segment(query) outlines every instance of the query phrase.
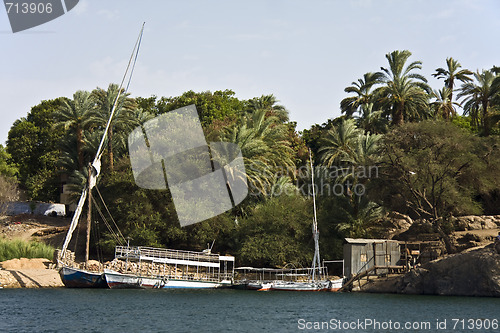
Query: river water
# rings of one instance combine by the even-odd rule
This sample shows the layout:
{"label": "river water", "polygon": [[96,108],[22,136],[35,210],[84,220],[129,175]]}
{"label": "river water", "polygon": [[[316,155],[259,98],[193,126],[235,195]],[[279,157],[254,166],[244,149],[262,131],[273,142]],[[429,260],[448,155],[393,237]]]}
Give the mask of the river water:
{"label": "river water", "polygon": [[348,293],[266,292],[227,290],[102,290],[68,289],[0,289],[0,332],[500,332],[500,298],[475,298]]}

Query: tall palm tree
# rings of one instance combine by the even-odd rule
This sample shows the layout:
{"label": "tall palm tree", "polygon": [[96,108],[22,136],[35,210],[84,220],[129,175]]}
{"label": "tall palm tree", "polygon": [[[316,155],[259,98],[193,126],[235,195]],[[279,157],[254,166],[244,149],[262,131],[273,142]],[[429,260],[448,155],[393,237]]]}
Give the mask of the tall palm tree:
{"label": "tall palm tree", "polygon": [[[115,112],[108,130],[107,136],[109,168],[112,172],[114,168],[114,143],[124,143],[126,137],[132,128],[137,125],[137,121],[134,117],[134,111],[137,107],[134,99],[127,97],[130,95],[124,93],[123,88],[119,93],[117,84],[110,84],[107,90],[97,87],[92,93],[97,105],[97,110],[92,113],[89,122],[98,129],[104,130],[110,116],[115,100],[119,96]],[[115,133],[118,133],[117,138],[113,138]]]}
{"label": "tall palm tree", "polygon": [[462,83],[472,81],[471,75],[474,74],[470,70],[466,69],[459,70],[462,67],[460,63],[451,57],[446,59],[447,67],[446,69],[442,68],[437,68],[436,73],[432,74],[436,78],[445,80],[445,85],[450,91],[449,96],[449,100],[453,102],[453,92],[455,89],[455,80],[461,81]]}
{"label": "tall palm tree", "polygon": [[370,72],[363,75],[363,78],[351,83],[352,85],[343,89],[347,93],[355,93],[357,96],[352,96],[345,98],[341,101],[341,111],[347,115],[348,117],[352,117],[354,113],[359,111],[360,107],[374,102],[374,97],[371,92],[371,89],[375,84],[382,83],[383,76],[382,73],[377,72],[375,73]]}
{"label": "tall palm tree", "polygon": [[63,100],[63,105],[53,114],[56,121],[54,125],[56,127],[64,127],[65,130],[71,129],[74,133],[76,137],[76,152],[78,164],[78,170],[82,170],[84,163],[83,149],[84,143],[84,128],[87,126],[91,112],[95,109],[95,102],[91,95],[88,91],[81,91],[74,92],[72,100],[66,99]]}
{"label": "tall palm tree", "polygon": [[401,51],[397,50],[385,55],[390,67],[388,68],[381,67],[383,76],[384,86],[377,88],[374,93],[381,97],[381,103],[386,107],[386,111],[391,114],[393,125],[401,125],[405,120],[420,119],[425,118],[428,105],[428,95],[431,90],[427,83],[426,78],[419,74],[413,71],[422,68],[421,61],[415,61],[406,65],[408,59],[411,55],[411,51],[405,50]]}
{"label": "tall palm tree", "polygon": [[456,109],[453,105],[460,106],[460,104],[452,101],[452,91],[449,87],[444,87],[438,91],[433,89],[431,96],[437,100],[429,104],[434,111],[434,116],[436,117],[441,116],[447,120],[451,118],[456,115]]}
{"label": "tall palm tree", "polygon": [[494,74],[494,72],[490,70],[484,70],[481,72],[477,71],[473,74],[474,76],[475,82],[466,82],[462,84],[458,98],[463,97],[464,107],[464,113],[475,113],[476,117],[480,115],[480,123],[486,136],[490,134],[491,127],[490,114],[491,110],[495,105],[495,101],[500,95],[500,76]]}
{"label": "tall palm tree", "polygon": [[[353,236],[365,236],[359,232],[366,229],[367,223],[379,218],[381,214],[380,206],[372,202],[363,194],[370,179],[371,173],[378,163],[380,158],[380,152],[379,143],[382,135],[373,135],[357,129],[352,118],[344,121],[337,126],[329,130],[324,142],[324,146],[320,150],[322,164],[328,168],[336,164],[335,169],[328,169],[323,175],[323,179],[326,174],[328,178],[335,177],[334,179],[327,179],[327,181],[342,185],[344,189],[343,195],[334,199],[335,210],[343,216],[342,221],[336,226],[346,237]],[[359,188],[363,189],[363,193],[360,193]]]}

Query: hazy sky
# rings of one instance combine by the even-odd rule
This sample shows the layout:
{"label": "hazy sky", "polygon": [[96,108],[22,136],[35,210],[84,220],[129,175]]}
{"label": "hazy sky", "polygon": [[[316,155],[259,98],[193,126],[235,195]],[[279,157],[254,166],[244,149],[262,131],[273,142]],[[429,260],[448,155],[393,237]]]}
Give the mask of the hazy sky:
{"label": "hazy sky", "polygon": [[409,49],[413,54],[410,60],[423,60],[423,72],[435,90],[444,84],[429,75],[438,67],[444,67],[446,57],[452,56],[465,67],[474,70],[500,65],[500,1],[463,0],[449,1],[373,1],[369,0],[347,1],[234,1],[170,1],[80,0],[79,4],[70,12],[52,21],[24,32],[12,33],[4,7],[0,7],[1,70],[0,81],[1,101],[0,144],[6,140],[8,131],[15,120],[27,115],[31,107],[43,100],[72,95],[76,90],[91,90],[97,87],[106,88],[111,81],[119,84],[143,20],[146,25],[138,61],[129,91],[134,96],[177,96],[188,90],[198,91],[232,89],[238,98],[246,99],[264,94],[273,94],[290,110],[290,119],[298,122],[298,128],[302,129],[340,115],[339,102],[345,97],[344,88],[367,72],[376,71],[386,64],[385,54],[397,49]]}

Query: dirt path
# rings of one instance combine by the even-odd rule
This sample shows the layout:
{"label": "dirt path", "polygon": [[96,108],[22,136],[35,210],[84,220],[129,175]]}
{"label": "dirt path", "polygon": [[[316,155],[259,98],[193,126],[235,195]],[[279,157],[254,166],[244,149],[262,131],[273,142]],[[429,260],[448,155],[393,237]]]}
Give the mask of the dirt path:
{"label": "dirt path", "polygon": [[68,218],[51,217],[23,214],[21,215],[6,217],[7,216],[0,217],[0,237],[4,237],[8,239],[18,239],[26,241],[35,240],[40,241],[55,246],[59,246],[68,228],[70,221]]}

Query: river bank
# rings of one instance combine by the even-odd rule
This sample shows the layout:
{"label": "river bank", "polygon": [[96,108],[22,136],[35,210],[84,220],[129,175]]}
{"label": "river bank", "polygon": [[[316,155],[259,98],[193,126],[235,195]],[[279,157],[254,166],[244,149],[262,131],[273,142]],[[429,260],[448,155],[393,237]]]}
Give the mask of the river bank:
{"label": "river bank", "polygon": [[368,281],[357,289],[362,292],[377,293],[386,293],[420,295],[463,296],[477,296],[500,297],[500,252],[496,249],[494,243],[486,246],[467,250],[463,252],[432,261],[420,267],[416,268],[401,276],[392,276]]}
{"label": "river bank", "polygon": [[62,287],[64,286],[57,270],[51,268],[52,264],[50,260],[38,258],[36,259],[30,259],[23,258],[8,260],[0,263],[0,287],[5,288],[49,288]]}

